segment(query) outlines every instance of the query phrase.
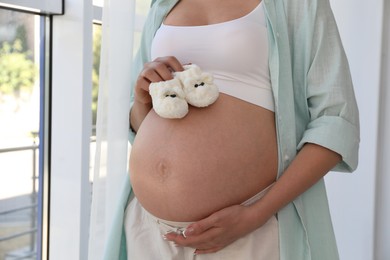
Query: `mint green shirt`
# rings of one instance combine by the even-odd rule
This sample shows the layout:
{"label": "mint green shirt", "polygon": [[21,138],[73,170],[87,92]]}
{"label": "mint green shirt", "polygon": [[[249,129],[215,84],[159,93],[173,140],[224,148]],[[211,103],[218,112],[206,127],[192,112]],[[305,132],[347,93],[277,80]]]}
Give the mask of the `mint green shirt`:
{"label": "mint green shirt", "polygon": [[[279,178],[305,143],[314,143],[334,151],[342,156],[342,161],[332,170],[350,172],[356,169],[358,161],[359,133],[359,118],[349,68],[332,11],[328,0],[263,0],[267,22],[269,45],[269,61],[271,81],[275,103],[275,113],[277,128]],[[278,212],[280,248],[280,260],[334,260],[339,259],[328,206],[324,181],[320,180],[317,184]],[[146,22],[141,42],[141,48],[135,60],[134,66],[132,87],[145,62],[150,61],[151,42],[162,21],[178,0],[157,0],[151,9]],[[123,229],[123,220],[124,212],[131,189],[127,172],[124,176],[124,186],[122,190],[122,199],[118,204],[116,218],[112,226],[110,239],[107,241],[104,260],[126,259],[126,247]],[[136,137],[130,131],[129,136],[130,143]],[[132,88],[131,103],[135,99]]]}

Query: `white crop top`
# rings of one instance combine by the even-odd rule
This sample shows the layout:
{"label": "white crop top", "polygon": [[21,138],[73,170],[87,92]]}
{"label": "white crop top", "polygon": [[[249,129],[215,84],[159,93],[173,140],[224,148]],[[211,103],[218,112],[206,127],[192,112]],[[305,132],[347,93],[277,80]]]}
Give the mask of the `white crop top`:
{"label": "white crop top", "polygon": [[221,92],[265,108],[274,112],[274,103],[270,79],[268,60],[268,43],[266,23],[261,2],[256,8],[246,15],[240,18],[225,22],[215,24],[200,26],[174,26],[162,24],[157,31],[152,43],[151,56],[153,61],[156,57],[170,56],[174,56],[183,64],[193,63],[198,65],[202,70],[213,74],[215,83]]}

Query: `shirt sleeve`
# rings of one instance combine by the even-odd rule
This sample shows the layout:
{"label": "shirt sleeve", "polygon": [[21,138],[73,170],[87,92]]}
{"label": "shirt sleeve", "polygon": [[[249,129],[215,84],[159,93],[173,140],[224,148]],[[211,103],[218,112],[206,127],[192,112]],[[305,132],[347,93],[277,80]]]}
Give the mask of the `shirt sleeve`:
{"label": "shirt sleeve", "polygon": [[310,119],[302,138],[298,146],[298,150],[306,143],[314,143],[325,147],[341,155],[343,160],[332,170],[350,172],[356,169],[358,163],[359,133],[359,116],[348,62],[341,41],[335,20],[328,0],[316,1],[315,12],[312,17],[313,23],[312,40],[310,54],[310,65],[307,72],[306,83],[306,96]]}

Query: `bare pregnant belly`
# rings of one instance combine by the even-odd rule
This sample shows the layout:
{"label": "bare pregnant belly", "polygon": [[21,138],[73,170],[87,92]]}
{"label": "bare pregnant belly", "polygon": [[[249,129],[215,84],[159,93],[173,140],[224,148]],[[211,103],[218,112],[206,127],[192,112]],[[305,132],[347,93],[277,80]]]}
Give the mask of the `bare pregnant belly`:
{"label": "bare pregnant belly", "polygon": [[241,203],[254,195],[275,181],[277,170],[277,150],[275,125],[273,112],[227,95],[221,94],[216,103],[209,107],[200,109],[192,107],[186,117],[178,120],[164,119],[151,110],[141,125],[131,151],[130,160],[130,174],[133,190],[141,205],[148,211],[159,218],[175,221],[195,221],[203,218],[222,208],[232,205]]}

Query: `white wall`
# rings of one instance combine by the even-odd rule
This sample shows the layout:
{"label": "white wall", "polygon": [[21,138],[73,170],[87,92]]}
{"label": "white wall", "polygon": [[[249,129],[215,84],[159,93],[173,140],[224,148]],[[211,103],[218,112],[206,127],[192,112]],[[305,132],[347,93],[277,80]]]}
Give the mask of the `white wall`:
{"label": "white wall", "polygon": [[[337,238],[341,260],[385,260],[385,258],[374,258],[375,244],[374,246],[376,213],[375,200],[377,193],[376,185],[378,174],[378,154],[383,155],[383,151],[378,151],[378,144],[383,142],[383,135],[378,143],[378,130],[383,130],[384,114],[378,112],[385,107],[379,108],[379,101],[381,94],[381,60],[383,13],[383,0],[364,1],[360,0],[331,0],[333,9],[350,64],[351,71],[360,112],[361,138],[359,166],[356,172],[352,174],[334,173],[329,174],[326,179],[332,216]],[[390,203],[390,198],[383,196],[380,203],[384,205]],[[390,255],[388,252],[386,259],[390,259]],[[390,185],[388,179],[386,185]],[[386,167],[390,167],[389,162]]]}

